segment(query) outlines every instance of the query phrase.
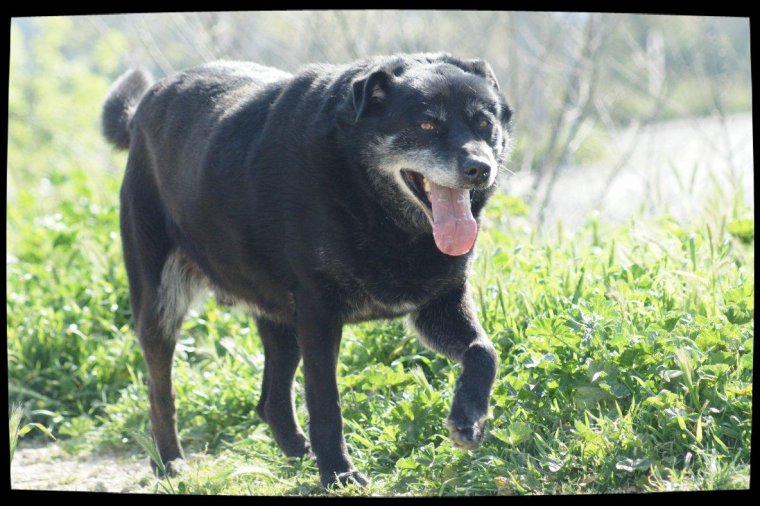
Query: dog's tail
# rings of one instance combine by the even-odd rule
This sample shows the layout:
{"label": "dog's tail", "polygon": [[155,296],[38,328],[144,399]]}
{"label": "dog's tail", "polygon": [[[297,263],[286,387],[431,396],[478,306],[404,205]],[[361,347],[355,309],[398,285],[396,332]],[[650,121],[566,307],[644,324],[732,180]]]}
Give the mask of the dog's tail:
{"label": "dog's tail", "polygon": [[145,68],[135,68],[124,73],[114,82],[109,91],[103,106],[102,117],[102,131],[107,140],[119,149],[128,149],[130,144],[130,122],[143,95],[153,82],[153,77]]}

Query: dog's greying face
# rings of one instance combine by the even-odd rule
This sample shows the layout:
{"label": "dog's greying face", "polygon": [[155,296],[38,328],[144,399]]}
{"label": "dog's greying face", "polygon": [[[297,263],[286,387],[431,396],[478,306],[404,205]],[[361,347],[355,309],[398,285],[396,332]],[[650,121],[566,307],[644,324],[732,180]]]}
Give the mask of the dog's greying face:
{"label": "dog's greying face", "polygon": [[475,59],[471,69],[440,61],[422,65],[381,67],[356,80],[352,86],[357,126],[364,131],[366,142],[362,155],[370,181],[381,199],[390,199],[394,204],[392,208],[401,210],[410,226],[433,233],[436,244],[442,252],[451,255],[463,255],[471,249],[477,235],[477,224],[471,211],[471,193],[487,189],[494,184],[500,164],[507,158],[509,145],[507,127],[511,113],[487,64]]}

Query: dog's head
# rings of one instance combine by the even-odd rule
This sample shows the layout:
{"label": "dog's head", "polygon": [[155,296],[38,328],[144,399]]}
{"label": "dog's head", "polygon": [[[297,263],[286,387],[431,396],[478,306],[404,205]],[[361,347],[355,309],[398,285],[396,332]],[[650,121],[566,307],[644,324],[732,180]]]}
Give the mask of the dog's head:
{"label": "dog's head", "polygon": [[510,144],[508,129],[511,112],[489,65],[481,60],[460,60],[446,54],[399,55],[388,59],[355,78],[351,84],[350,108],[353,122],[349,127],[360,146],[359,158],[379,201],[405,227],[432,234],[439,249],[449,255],[461,255],[470,251],[477,235],[477,217],[493,189],[500,166],[508,156]]}

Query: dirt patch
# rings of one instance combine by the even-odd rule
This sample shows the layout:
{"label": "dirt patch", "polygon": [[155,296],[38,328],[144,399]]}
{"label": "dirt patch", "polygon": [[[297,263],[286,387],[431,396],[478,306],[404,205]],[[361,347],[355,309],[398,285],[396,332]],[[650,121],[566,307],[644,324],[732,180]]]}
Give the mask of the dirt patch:
{"label": "dirt patch", "polygon": [[128,493],[152,493],[156,491],[156,479],[153,475],[146,457],[112,454],[93,454],[70,455],[57,443],[51,444],[27,444],[16,449],[11,469],[11,488],[18,490],[43,490],[86,491]]}

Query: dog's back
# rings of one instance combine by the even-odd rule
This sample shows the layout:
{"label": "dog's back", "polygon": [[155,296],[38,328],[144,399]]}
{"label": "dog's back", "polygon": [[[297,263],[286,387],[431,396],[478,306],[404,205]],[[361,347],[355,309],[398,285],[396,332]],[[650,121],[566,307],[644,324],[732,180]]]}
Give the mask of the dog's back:
{"label": "dog's back", "polygon": [[[192,68],[168,77],[148,89],[149,75],[140,69],[129,72],[115,83],[104,106],[103,129],[107,138],[120,148],[128,149],[130,141],[139,143],[155,157],[150,164],[162,170],[153,174],[160,188],[175,189],[179,170],[182,178],[181,186],[195,187],[200,174],[195,170],[214,144],[209,142],[210,136],[220,131],[225,120],[233,117],[238,109],[250,103],[262,103],[268,95],[273,98],[281,90],[275,83],[289,80],[290,74],[270,67],[246,62],[216,62]],[[248,116],[250,137],[245,140],[250,142],[260,130],[258,123],[263,123],[267,111],[263,110]],[[164,194],[171,202],[173,190]],[[224,146],[225,151],[233,151],[229,145]]]}
{"label": "dog's back", "polygon": [[[247,85],[247,92],[274,82],[291,78],[291,74],[278,69],[250,62],[217,61],[188,69],[163,79],[152,93],[154,97],[180,95],[184,92],[191,92],[198,98],[205,92],[213,101],[215,89],[218,93],[220,83],[226,95]],[[153,83],[153,77],[145,68],[135,68],[124,73],[112,85],[103,106],[102,125],[103,132],[108,141],[120,149],[129,149],[130,123],[143,96]],[[225,104],[225,100],[216,104],[222,108]]]}
{"label": "dog's back", "polygon": [[280,70],[248,62],[214,62],[189,69],[168,77],[149,87],[150,77],[142,70],[131,71],[117,81],[108,96],[103,113],[103,129],[107,138],[120,148],[130,147],[130,156],[122,189],[122,206],[128,209],[140,205],[143,216],[133,226],[138,227],[150,219],[149,229],[163,226],[165,235],[210,278],[221,282],[203,247],[199,247],[198,242],[223,246],[214,250],[216,263],[234,264],[245,254],[233,231],[224,229],[219,225],[231,214],[246,212],[236,206],[256,204],[249,199],[245,202],[235,197],[243,190],[245,173],[240,171],[258,136],[263,136],[271,105],[293,76]]}
{"label": "dog's back", "polygon": [[[321,242],[341,230],[327,215],[334,199],[351,200],[355,191],[345,186],[349,175],[338,170],[345,162],[337,160],[329,140],[338,106],[344,102],[345,83],[364,68],[360,65],[345,73],[347,66],[319,65],[304,68],[295,76],[269,67],[243,62],[217,62],[196,67],[165,78],[144,92],[129,123],[109,116],[111,110],[123,110],[128,107],[104,107],[104,124],[128,125],[128,132],[120,132],[120,138],[130,137],[130,155],[121,197],[134,201],[144,195],[143,206],[154,210],[151,220],[164,225],[168,238],[218,287],[224,287],[230,297],[245,300],[253,307],[287,319],[293,307],[288,290],[295,284],[292,263],[312,262]],[[140,87],[131,85],[122,91],[117,84],[106,103],[115,97],[131,105]],[[133,83],[136,79],[128,75],[121,83]]]}

